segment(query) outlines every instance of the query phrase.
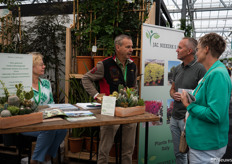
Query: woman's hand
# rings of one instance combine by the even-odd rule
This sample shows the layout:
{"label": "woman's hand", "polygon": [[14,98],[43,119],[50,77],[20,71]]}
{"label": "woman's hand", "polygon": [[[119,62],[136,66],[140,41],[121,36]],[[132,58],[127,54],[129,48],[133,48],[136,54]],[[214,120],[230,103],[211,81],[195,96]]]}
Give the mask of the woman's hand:
{"label": "woman's hand", "polygon": [[181,93],[177,92],[175,92],[172,96],[173,99],[177,101],[181,101]]}
{"label": "woman's hand", "polygon": [[183,89],[181,96],[181,100],[184,106],[187,107],[189,104],[187,97],[187,92],[184,90]]}

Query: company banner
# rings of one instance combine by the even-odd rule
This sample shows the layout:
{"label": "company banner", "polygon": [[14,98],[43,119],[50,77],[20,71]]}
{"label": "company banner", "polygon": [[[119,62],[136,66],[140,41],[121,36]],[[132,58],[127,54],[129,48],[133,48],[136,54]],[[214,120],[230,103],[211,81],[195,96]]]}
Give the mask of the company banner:
{"label": "company banner", "polygon": [[[23,84],[25,92],[26,91],[30,91],[32,86],[32,55],[24,54],[18,54],[4,53],[0,53],[0,80],[4,83],[10,94],[11,95],[15,95],[16,93],[16,91],[15,84],[19,84],[19,83]],[[0,97],[4,97],[4,91],[1,83],[0,85]]]}
{"label": "company banner", "polygon": [[[148,164],[168,164],[175,163],[175,157],[174,155],[172,139],[169,126],[170,120],[171,115],[173,107],[173,99],[169,96],[169,91],[171,87],[173,69],[182,62],[177,59],[177,55],[176,50],[178,46],[179,42],[184,36],[183,31],[152,25],[147,24],[143,24],[142,31],[142,51],[141,60],[142,64],[141,70],[142,74],[141,83],[141,96],[145,101],[146,111],[154,114],[160,117],[160,121],[154,122],[149,122],[148,160]],[[139,164],[144,163],[145,125],[144,123],[140,123],[139,150]]]}

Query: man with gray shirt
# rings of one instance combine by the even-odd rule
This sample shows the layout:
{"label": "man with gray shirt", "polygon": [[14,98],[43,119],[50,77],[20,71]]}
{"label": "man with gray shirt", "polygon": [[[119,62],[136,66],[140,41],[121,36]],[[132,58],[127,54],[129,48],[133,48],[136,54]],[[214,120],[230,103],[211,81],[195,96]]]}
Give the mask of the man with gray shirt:
{"label": "man with gray shirt", "polygon": [[178,59],[182,61],[182,63],[175,68],[173,76],[173,80],[172,85],[170,91],[170,95],[174,100],[174,106],[170,123],[170,129],[172,134],[172,138],[174,146],[174,151],[176,159],[176,164],[187,164],[187,154],[183,154],[179,152],[180,137],[181,133],[184,129],[185,121],[184,121],[186,110],[184,106],[181,101],[181,93],[182,89],[188,90],[190,91],[194,89],[198,84],[199,80],[203,77],[206,72],[204,66],[197,62],[195,58],[195,55],[197,43],[196,39],[185,37],[179,43],[178,47],[176,51],[178,55],[177,56]]}

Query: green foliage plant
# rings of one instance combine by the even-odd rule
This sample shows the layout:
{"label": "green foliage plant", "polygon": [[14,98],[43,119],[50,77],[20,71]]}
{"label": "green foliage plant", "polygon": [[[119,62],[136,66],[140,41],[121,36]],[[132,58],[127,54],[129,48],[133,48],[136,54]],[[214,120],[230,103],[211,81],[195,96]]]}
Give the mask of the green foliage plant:
{"label": "green foliage plant", "polygon": [[16,6],[20,4],[20,1],[18,0],[0,0],[0,4],[5,4],[6,5],[8,9],[12,9]]}
{"label": "green foliage plant", "polygon": [[77,138],[78,138],[82,137],[86,129],[84,128],[74,128],[70,129],[71,133],[70,132],[70,137]]}
{"label": "green foliage plant", "polygon": [[[76,20],[78,20],[78,27],[72,30],[72,42],[74,46],[75,51],[75,55],[82,56],[91,54],[91,49],[93,45],[96,45],[98,49],[104,50],[102,51],[97,51],[97,56],[109,56],[113,55],[114,51],[114,38],[118,35],[123,33],[131,36],[135,44],[138,36],[140,36],[141,25],[142,23],[140,14],[135,10],[140,10],[142,5],[142,1],[136,0],[132,3],[129,3],[125,0],[90,0],[80,1],[80,3]],[[148,14],[146,7],[144,13],[144,19],[145,21]]]}
{"label": "green foliage plant", "polygon": [[32,21],[28,22],[26,27],[24,28],[27,32],[27,36],[25,38],[27,37],[29,45],[28,47],[24,49],[24,51],[31,52],[39,52],[43,55],[43,59],[45,66],[46,64],[46,70],[45,68],[46,73],[51,72],[55,72],[51,74],[49,74],[49,79],[54,87],[53,90],[54,97],[54,101],[59,104],[60,98],[60,84],[61,78],[64,74],[64,70],[63,69],[64,65],[63,62],[65,59],[64,53],[65,49],[65,44],[66,28],[64,24],[69,22],[70,20],[68,16],[66,15],[59,16],[57,15],[45,15],[43,16],[38,16]]}
{"label": "green foliage plant", "polygon": [[[89,95],[84,88],[82,84],[81,79],[72,78],[71,77],[69,81],[70,83],[70,90],[69,95],[64,95],[67,96],[69,99],[69,103],[74,104],[78,103],[79,102],[85,103],[89,102],[93,102],[95,101],[92,96]],[[96,82],[95,81],[94,85],[97,89],[98,90],[99,90],[98,83]]]}
{"label": "green foliage plant", "polygon": [[32,87],[31,90],[28,92],[27,92],[23,90],[23,86],[20,82],[19,84],[16,84],[15,86],[17,90],[16,93],[17,97],[20,99],[21,105],[24,105],[26,107],[30,107],[32,106],[32,102],[29,100],[33,98],[34,94]]}
{"label": "green foliage plant", "polygon": [[3,103],[7,102],[8,98],[10,95],[8,90],[5,86],[5,84],[1,79],[0,82],[4,91],[5,97],[1,97],[0,100],[0,104],[5,104]]}
{"label": "green foliage plant", "polygon": [[184,30],[184,33],[185,37],[192,37],[193,33],[193,31],[192,26],[190,21],[189,23],[189,20],[184,19],[180,19],[180,25],[179,23],[180,28],[178,29],[183,30]]}

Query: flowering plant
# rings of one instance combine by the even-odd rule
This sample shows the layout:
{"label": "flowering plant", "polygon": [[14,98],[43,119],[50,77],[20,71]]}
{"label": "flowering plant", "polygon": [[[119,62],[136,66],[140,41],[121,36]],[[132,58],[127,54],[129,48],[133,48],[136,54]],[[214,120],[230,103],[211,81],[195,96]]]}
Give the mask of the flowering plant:
{"label": "flowering plant", "polygon": [[145,111],[146,111],[153,114],[157,115],[159,112],[161,108],[162,110],[162,105],[163,105],[161,101],[157,101],[153,100],[155,101],[145,101],[145,107],[146,105]]}

